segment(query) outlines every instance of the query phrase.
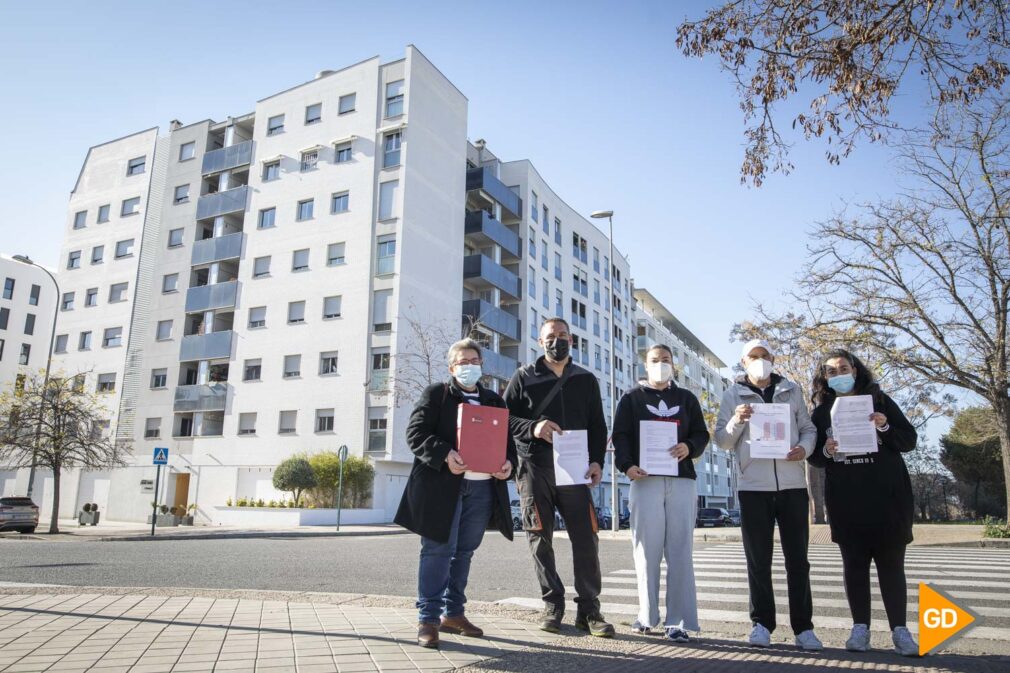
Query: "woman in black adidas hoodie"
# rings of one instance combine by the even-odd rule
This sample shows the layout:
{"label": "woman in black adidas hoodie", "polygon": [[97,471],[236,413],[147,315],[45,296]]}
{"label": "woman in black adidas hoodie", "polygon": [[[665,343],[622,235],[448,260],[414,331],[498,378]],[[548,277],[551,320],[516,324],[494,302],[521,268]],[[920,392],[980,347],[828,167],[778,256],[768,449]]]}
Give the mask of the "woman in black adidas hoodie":
{"label": "woman in black adidas hoodie", "polygon": [[[644,633],[659,625],[659,586],[661,563],[665,554],[667,564],[665,633],[667,638],[676,642],[689,642],[688,631],[699,631],[692,549],[697,500],[693,459],[700,457],[709,443],[710,437],[698,399],[690,391],[677,387],[673,380],[672,351],[666,345],[653,345],[646,354],[647,381],[623,395],[617,407],[613,433],[616,466],[632,480],[630,498],[631,527],[639,597],[639,616],[633,627],[636,632]],[[640,466],[640,424],[643,420],[677,423],[677,443],[668,450],[678,461],[678,476],[648,475]]]}

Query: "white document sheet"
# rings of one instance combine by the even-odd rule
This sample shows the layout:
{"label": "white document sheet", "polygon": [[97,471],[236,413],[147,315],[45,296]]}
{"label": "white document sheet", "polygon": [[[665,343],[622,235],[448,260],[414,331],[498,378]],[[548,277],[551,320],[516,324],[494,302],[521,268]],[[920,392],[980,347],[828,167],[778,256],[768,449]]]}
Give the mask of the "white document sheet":
{"label": "white document sheet", "polygon": [[585,484],[590,484],[591,480],[585,477],[589,467],[588,438],[586,430],[569,430],[553,433],[554,464],[555,480],[557,486]]}
{"label": "white document sheet", "polygon": [[669,450],[678,443],[678,424],[673,422],[655,421],[640,421],[639,445],[639,467],[650,475],[667,476],[678,476],[679,466],[679,461],[669,454]]}
{"label": "white document sheet", "polygon": [[749,422],[750,428],[750,457],[755,458],[765,458],[784,459],[790,451],[791,431],[791,409],[788,403],[759,403],[752,404],[753,412]]}
{"label": "white document sheet", "polygon": [[869,419],[873,411],[872,397],[868,395],[857,395],[853,396],[837,396],[830,412],[832,436],[838,443],[838,453],[855,454],[873,453],[878,451],[877,433],[873,421]]}

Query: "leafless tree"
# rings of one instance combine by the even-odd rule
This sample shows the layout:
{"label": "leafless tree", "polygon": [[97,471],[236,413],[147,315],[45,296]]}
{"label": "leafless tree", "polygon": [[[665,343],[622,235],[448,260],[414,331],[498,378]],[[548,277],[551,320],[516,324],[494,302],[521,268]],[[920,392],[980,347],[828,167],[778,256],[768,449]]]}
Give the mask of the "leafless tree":
{"label": "leafless tree", "polygon": [[47,468],[53,472],[52,508],[49,533],[58,533],[61,474],[68,468],[103,469],[124,465],[128,447],[114,441],[103,431],[102,424],[108,413],[99,395],[84,391],[82,374],[68,378],[52,376],[44,388],[41,374],[30,374],[21,383],[17,382],[8,390],[0,392],[0,417],[6,421],[0,430],[0,461],[15,468],[26,468],[35,465]]}

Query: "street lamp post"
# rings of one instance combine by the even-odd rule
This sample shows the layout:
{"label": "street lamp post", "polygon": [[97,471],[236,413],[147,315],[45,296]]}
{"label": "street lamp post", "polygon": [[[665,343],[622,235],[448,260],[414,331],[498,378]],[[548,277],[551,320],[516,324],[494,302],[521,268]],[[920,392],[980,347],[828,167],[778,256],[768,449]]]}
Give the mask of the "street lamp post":
{"label": "street lamp post", "polygon": [[610,323],[608,331],[608,340],[610,352],[609,371],[609,386],[611,430],[611,495],[611,527],[613,531],[619,531],[618,492],[616,464],[616,453],[613,449],[612,430],[616,413],[616,393],[614,357],[615,357],[614,338],[615,325],[613,301],[614,295],[614,281],[613,267],[614,263],[613,240],[613,210],[600,210],[591,213],[591,217],[595,219],[608,218],[609,232],[608,239],[610,252],[608,262],[611,267],[607,269],[610,295],[608,300]]}
{"label": "street lamp post", "polygon": [[[54,306],[54,312],[42,390],[42,400],[45,400],[50,375],[57,319],[59,313],[60,299],[60,293],[58,284],[54,276],[44,267],[34,262],[26,255],[14,255],[13,260],[41,269],[52,281],[55,289]],[[31,498],[33,494],[33,488],[36,469],[37,456],[41,434],[42,420],[42,408],[40,410],[34,441],[32,461],[29,476],[27,490],[27,497]]]}

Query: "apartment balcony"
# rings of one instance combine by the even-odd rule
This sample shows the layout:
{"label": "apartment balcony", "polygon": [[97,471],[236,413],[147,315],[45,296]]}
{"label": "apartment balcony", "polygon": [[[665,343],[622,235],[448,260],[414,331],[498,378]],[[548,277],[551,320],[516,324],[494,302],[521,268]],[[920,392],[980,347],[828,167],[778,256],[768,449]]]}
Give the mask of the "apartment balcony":
{"label": "apartment balcony", "polygon": [[650,345],[649,338],[645,335],[637,335],[636,338],[636,347],[639,352],[645,351]]}
{"label": "apartment balcony", "polygon": [[464,256],[464,279],[474,287],[483,288],[495,287],[517,301],[521,299],[522,294],[521,287],[521,279],[514,274],[484,255],[476,254]]}
{"label": "apartment balcony", "polygon": [[232,352],[235,332],[230,329],[206,334],[183,336],[180,352],[180,362],[218,359],[230,359]]}
{"label": "apartment balcony", "polygon": [[482,370],[484,374],[493,376],[507,381],[512,377],[519,365],[516,360],[489,349],[482,351]]}
{"label": "apartment balcony", "polygon": [[512,340],[517,341],[521,340],[521,326],[519,318],[504,310],[496,307],[489,303],[479,299],[463,300],[462,311],[463,316],[488,328]]}
{"label": "apartment balcony", "polygon": [[390,369],[376,369],[371,371],[368,384],[368,388],[369,392],[381,393],[382,392],[389,392],[390,384]]}
{"label": "apartment balcony", "polygon": [[203,175],[213,174],[251,164],[253,152],[253,141],[249,140],[241,143],[209,152],[204,155],[202,167]]}
{"label": "apartment balcony", "polygon": [[236,306],[238,287],[238,280],[193,287],[187,290],[185,309],[186,313],[192,313],[225,308],[232,308]]}
{"label": "apartment balcony", "polygon": [[480,167],[467,170],[466,179],[466,191],[482,190],[512,216],[517,219],[522,219],[522,199],[497,178],[489,167]]}
{"label": "apartment balcony", "polygon": [[201,196],[197,203],[197,220],[206,219],[224,215],[231,213],[244,211],[247,206],[249,191],[248,184],[239,187]]}
{"label": "apartment balcony", "polygon": [[175,390],[174,407],[174,412],[195,412],[224,411],[226,405],[228,385],[224,383],[214,383],[210,384],[177,386]]}
{"label": "apartment balcony", "polygon": [[472,212],[467,212],[465,222],[465,234],[481,246],[486,246],[493,243],[501,246],[503,253],[507,253],[514,259],[519,259],[521,255],[520,239],[514,232],[483,210]]}
{"label": "apartment balcony", "polygon": [[238,232],[219,237],[201,240],[194,243],[192,254],[191,265],[196,266],[231,259],[236,259],[240,257],[244,240],[244,233]]}

